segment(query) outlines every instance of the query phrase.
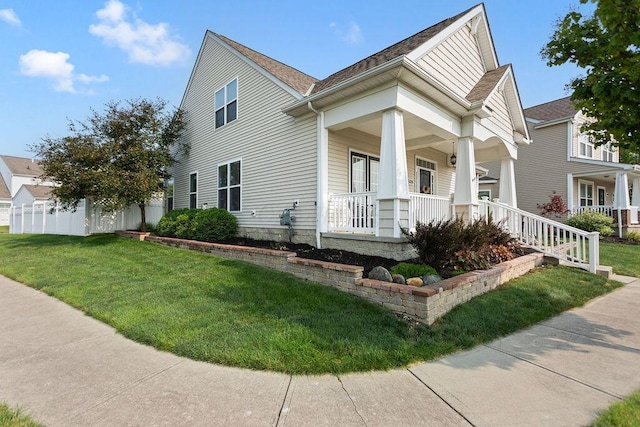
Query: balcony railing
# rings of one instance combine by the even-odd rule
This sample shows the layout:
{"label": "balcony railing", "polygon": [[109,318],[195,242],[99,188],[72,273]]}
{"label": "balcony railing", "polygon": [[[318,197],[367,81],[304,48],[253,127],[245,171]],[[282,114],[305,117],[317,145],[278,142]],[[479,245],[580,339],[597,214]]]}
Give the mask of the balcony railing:
{"label": "balcony railing", "polygon": [[428,223],[433,221],[435,222],[451,218],[452,214],[452,206],[450,197],[445,197],[427,194],[422,194],[412,193],[410,195],[409,226],[411,230],[413,230],[417,222]]}
{"label": "balcony railing", "polygon": [[601,213],[611,217],[613,216],[613,205],[593,205],[591,206],[582,206],[574,208],[572,214],[580,214],[580,213],[592,211]]}

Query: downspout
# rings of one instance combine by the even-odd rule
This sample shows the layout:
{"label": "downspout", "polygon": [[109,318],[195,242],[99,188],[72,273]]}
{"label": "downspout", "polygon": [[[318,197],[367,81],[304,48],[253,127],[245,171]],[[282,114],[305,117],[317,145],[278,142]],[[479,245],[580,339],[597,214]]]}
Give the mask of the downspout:
{"label": "downspout", "polygon": [[321,205],[324,198],[321,197],[324,190],[320,177],[320,170],[324,156],[322,144],[322,131],[324,124],[324,116],[314,108],[311,101],[307,101],[307,108],[317,115],[317,160],[316,164],[317,170],[317,177],[316,214],[316,246],[318,249],[322,249],[321,236],[321,231],[322,217],[321,213],[323,208]]}

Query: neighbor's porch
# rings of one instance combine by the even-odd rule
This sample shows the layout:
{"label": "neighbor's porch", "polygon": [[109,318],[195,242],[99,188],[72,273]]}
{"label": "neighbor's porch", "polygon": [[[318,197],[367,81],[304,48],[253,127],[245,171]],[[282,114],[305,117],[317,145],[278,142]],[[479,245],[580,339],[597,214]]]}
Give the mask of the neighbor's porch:
{"label": "neighbor's porch", "polygon": [[579,214],[588,211],[600,212],[614,219],[614,228],[618,235],[623,235],[628,231],[640,231],[640,168],[635,165],[620,165],[620,168],[603,170],[593,172],[577,174],[568,174],[567,178],[568,196],[568,209],[571,215]]}

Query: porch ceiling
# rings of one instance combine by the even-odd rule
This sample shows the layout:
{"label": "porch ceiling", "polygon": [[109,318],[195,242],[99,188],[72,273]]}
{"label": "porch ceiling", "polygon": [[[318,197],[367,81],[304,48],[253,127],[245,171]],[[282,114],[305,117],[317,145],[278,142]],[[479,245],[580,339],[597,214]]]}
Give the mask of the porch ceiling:
{"label": "porch ceiling", "polygon": [[603,169],[580,173],[573,173],[573,178],[588,179],[592,179],[613,184],[615,183],[616,173],[619,172],[626,172],[629,178],[630,179],[640,177],[640,171],[632,170],[626,170],[623,168],[612,168],[610,169]]}
{"label": "porch ceiling", "polygon": [[[404,130],[407,150],[414,150],[427,147],[446,152],[451,150],[452,144],[458,137],[415,115],[404,112]],[[337,126],[331,128],[331,130],[337,131],[350,128],[367,134],[377,139],[381,139],[382,129],[382,114],[376,113],[354,119]]]}

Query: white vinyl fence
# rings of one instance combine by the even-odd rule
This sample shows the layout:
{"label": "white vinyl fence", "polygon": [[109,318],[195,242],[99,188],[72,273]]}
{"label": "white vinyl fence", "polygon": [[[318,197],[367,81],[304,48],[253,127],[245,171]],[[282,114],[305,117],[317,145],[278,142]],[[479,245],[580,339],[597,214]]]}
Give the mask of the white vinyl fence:
{"label": "white vinyl fence", "polygon": [[[120,229],[134,229],[141,223],[141,216],[139,207],[134,205],[114,214],[103,213],[101,209],[93,204],[87,205],[83,200],[75,212],[65,211],[57,203],[49,201],[35,202],[31,205],[15,206],[11,208],[9,222],[11,234],[52,234],[84,236],[97,233],[110,233]],[[146,206],[146,222],[156,224],[165,212],[163,203],[161,199],[153,201]]]}
{"label": "white vinyl fence", "polygon": [[0,226],[4,226],[9,225],[10,215],[10,207],[0,207]]}

